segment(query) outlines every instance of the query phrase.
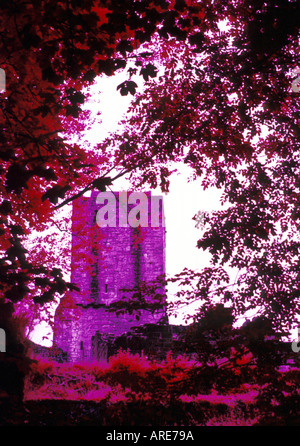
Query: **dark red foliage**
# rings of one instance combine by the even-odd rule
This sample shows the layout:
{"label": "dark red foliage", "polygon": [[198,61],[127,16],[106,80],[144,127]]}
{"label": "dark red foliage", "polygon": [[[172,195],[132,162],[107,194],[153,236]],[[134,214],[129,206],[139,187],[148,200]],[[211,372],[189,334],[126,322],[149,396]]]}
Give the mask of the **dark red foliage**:
{"label": "dark red foliage", "polygon": [[[209,299],[215,294],[232,305],[236,315],[261,305],[265,314],[283,333],[294,321],[299,298],[299,242],[296,235],[299,228],[299,119],[298,94],[291,89],[293,78],[290,74],[298,62],[299,26],[299,3],[287,0],[226,2],[205,0],[132,1],[94,0],[57,2],[52,0],[2,2],[0,9],[0,64],[6,73],[7,83],[6,92],[1,93],[0,124],[1,191],[0,218],[1,247],[0,286],[1,297],[16,303],[29,295],[42,305],[71,288],[56,267],[52,253],[25,251],[24,237],[47,227],[56,209],[95,187],[102,190],[126,172],[130,172],[133,187],[147,185],[168,191],[172,162],[188,164],[203,181],[203,188],[215,186],[224,190],[223,200],[230,206],[225,211],[213,213],[197,246],[212,253],[212,266],[197,275],[198,285],[188,298]],[[81,109],[86,97],[81,91],[100,74],[111,76],[118,70],[125,69],[133,59],[135,68],[130,65],[129,78],[119,85],[120,94],[136,94],[124,132],[114,135],[92,150],[66,141],[62,135],[80,134],[89,116]],[[238,268],[239,276],[230,289],[226,270],[226,266]],[[137,94],[134,72],[146,82],[145,92]],[[261,124],[267,127],[269,134],[261,138]],[[107,176],[113,167],[119,171],[114,178]],[[220,32],[220,21],[227,21],[227,29]],[[158,68],[163,68],[163,74],[156,80]]]}
{"label": "dark red foliage", "polygon": [[[190,13],[184,23],[179,24],[179,12],[174,2],[100,1],[95,0],[58,2],[50,0],[42,3],[38,1],[28,2],[20,0],[14,2],[2,2],[0,15],[1,45],[0,65],[5,72],[7,81],[6,90],[1,96],[0,123],[1,127],[0,146],[0,157],[2,161],[2,177],[0,210],[2,215],[0,223],[2,260],[1,267],[1,296],[18,303],[29,293],[42,304],[53,299],[55,293],[65,292],[69,284],[62,285],[60,275],[41,263],[39,254],[25,251],[22,244],[23,238],[35,230],[42,230],[46,228],[54,211],[54,205],[58,205],[63,199],[72,200],[75,192],[80,194],[95,187],[103,191],[110,182],[106,175],[112,165],[109,152],[102,152],[99,147],[92,151],[67,142],[62,135],[80,134],[90,116],[80,108],[86,98],[81,89],[92,83],[96,76],[103,74],[110,76],[117,70],[125,68],[130,54],[137,51],[141,43],[149,41],[159,25],[162,33],[184,33],[199,13],[199,9],[183,2],[180,7]],[[135,82],[129,80],[120,85],[121,94],[135,93]],[[144,78],[156,76],[156,68],[149,63],[140,70]],[[140,55],[146,61],[148,56],[145,52]],[[169,20],[170,10],[173,18]]]}
{"label": "dark red foliage", "polygon": [[[125,130],[104,142],[102,147],[113,147],[116,161],[125,168],[136,167],[131,172],[132,183],[137,186],[161,187],[163,191],[168,191],[172,167],[180,169],[180,162],[189,165],[197,176],[201,177],[203,188],[216,187],[223,190],[222,202],[226,204],[225,209],[207,216],[205,230],[197,246],[211,253],[211,267],[199,273],[186,272],[185,281],[199,280],[198,287],[190,289],[185,296],[190,300],[210,300],[215,296],[232,305],[237,316],[258,308],[283,335],[296,323],[300,296],[299,265],[299,180],[299,94],[291,88],[294,77],[291,73],[297,66],[299,54],[299,6],[296,2],[279,0],[275,2],[228,2],[226,7],[220,2],[201,2],[197,4],[206,7],[201,19],[188,34],[188,42],[171,33],[169,40],[158,39],[146,48],[162,63],[163,73],[156,82],[148,81],[144,92],[137,94],[132,104],[130,118],[124,122]],[[236,280],[231,282],[228,276],[228,267],[239,271]],[[169,27],[174,23],[175,15],[171,12],[168,18]],[[218,25],[223,20],[228,24],[223,32]],[[178,296],[182,299],[184,292],[180,291]]]}

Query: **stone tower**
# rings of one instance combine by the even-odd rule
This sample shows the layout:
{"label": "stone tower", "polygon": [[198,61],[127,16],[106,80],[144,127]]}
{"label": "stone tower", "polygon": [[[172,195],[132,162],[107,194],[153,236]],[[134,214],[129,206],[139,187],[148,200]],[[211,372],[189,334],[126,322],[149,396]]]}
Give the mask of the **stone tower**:
{"label": "stone tower", "polygon": [[[164,306],[152,313],[142,309],[139,320],[127,313],[118,315],[108,311],[109,307],[122,298],[133,294],[130,290],[144,283],[150,283],[165,274],[165,228],[162,197],[140,192],[92,192],[91,197],[83,197],[74,201],[72,217],[72,247],[71,282],[80,287],[80,292],[73,290],[62,299],[56,311],[54,325],[54,345],[66,352],[70,361],[91,361],[97,359],[106,359],[110,340],[127,332],[133,327],[148,324],[157,324],[162,317],[166,317]],[[165,295],[165,288],[161,285],[156,292]]]}

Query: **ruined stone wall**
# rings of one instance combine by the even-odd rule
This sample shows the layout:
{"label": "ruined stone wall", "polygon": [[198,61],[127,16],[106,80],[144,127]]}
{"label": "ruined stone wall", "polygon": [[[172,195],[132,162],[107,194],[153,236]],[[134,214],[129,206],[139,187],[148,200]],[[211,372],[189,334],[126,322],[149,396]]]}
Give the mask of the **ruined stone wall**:
{"label": "ruined stone wall", "polygon": [[[142,281],[153,281],[159,276],[165,273],[165,231],[162,208],[155,214],[156,222],[152,226],[153,218],[150,196],[148,193],[147,226],[140,227],[125,226],[123,217],[119,218],[120,195],[116,192],[116,227],[100,227],[97,223],[97,212],[105,205],[97,203],[98,192],[93,194],[90,198],[83,197],[74,202],[72,220],[72,270],[71,281],[80,287],[80,292],[71,292],[69,299],[69,308],[66,304],[67,298],[63,299],[57,310],[55,318],[54,339],[55,345],[67,353],[71,361],[94,360],[93,346],[93,339],[97,333],[102,335],[103,340],[121,335],[129,331],[131,327],[146,324],[156,324],[165,314],[164,310],[158,311],[154,315],[147,311],[142,312],[139,321],[127,314],[117,316],[113,313],[106,311],[110,304],[128,294],[121,289],[137,287]],[[129,204],[126,211],[128,219],[130,210],[135,208],[134,204]],[[159,291],[163,294],[166,290],[162,287]]]}
{"label": "ruined stone wall", "polygon": [[76,316],[72,319],[63,321],[62,327],[59,328],[62,332],[55,340],[55,344],[68,353],[69,360],[73,362],[80,361],[93,361],[94,357],[92,349],[92,339],[97,332],[101,334],[104,343],[109,342],[116,337],[123,333],[129,332],[132,327],[144,324],[151,323],[155,324],[158,320],[158,317],[152,316],[143,312],[138,322],[134,317],[127,314],[116,316],[116,314],[108,312],[106,307],[89,307],[81,308],[81,316]]}
{"label": "ruined stone wall", "polygon": [[169,352],[172,350],[173,342],[173,328],[170,324],[164,323],[166,324],[146,324],[143,326],[135,327],[128,333],[126,333],[114,339],[111,345],[110,353],[113,355],[117,353],[120,349],[125,350],[129,350],[133,354],[143,355],[149,359],[164,360]]}

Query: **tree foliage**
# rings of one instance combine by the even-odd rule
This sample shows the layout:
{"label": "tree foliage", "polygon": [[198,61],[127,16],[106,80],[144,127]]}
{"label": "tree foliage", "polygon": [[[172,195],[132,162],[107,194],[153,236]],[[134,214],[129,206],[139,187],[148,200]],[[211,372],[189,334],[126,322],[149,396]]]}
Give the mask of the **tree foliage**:
{"label": "tree foliage", "polygon": [[[96,76],[103,75],[112,76],[118,69],[125,69],[130,53],[138,54],[140,44],[150,40],[159,23],[161,32],[168,32],[168,14],[175,5],[168,2],[110,1],[75,1],[58,2],[54,1],[32,2],[19,0],[11,2],[1,2],[1,50],[0,63],[6,74],[7,84],[5,92],[1,94],[1,175],[2,179],[1,186],[0,220],[1,242],[1,293],[4,298],[15,303],[23,300],[28,294],[42,305],[52,300],[56,294],[62,295],[71,285],[66,283],[61,270],[55,267],[55,257],[52,251],[40,246],[39,252],[25,250],[24,241],[26,236],[45,229],[55,220],[55,208],[63,199],[72,201],[75,196],[93,188],[104,190],[111,181],[106,175],[113,166],[109,153],[96,147],[89,151],[82,145],[70,143],[64,135],[79,134],[87,124],[90,115],[81,108],[87,96],[81,90],[92,83]],[[141,63],[141,75],[153,77],[155,69]],[[134,93],[134,82],[126,81],[121,88],[121,94],[128,91]],[[197,7],[188,20],[189,23],[197,14]],[[146,60],[147,55],[141,54],[142,60]]]}
{"label": "tree foliage", "polygon": [[[67,203],[95,187],[102,191],[117,178],[128,173],[134,187],[160,186],[163,191],[168,191],[170,171],[181,162],[190,166],[195,176],[200,176],[204,188],[215,186],[222,189],[227,209],[213,213],[197,246],[211,253],[213,278],[208,281],[208,270],[203,271],[198,278],[201,285],[192,297],[208,299],[215,294],[233,306],[236,315],[258,306],[282,333],[294,322],[299,298],[299,146],[299,95],[290,88],[294,77],[290,73],[296,66],[299,54],[299,4],[294,1],[230,1],[225,5],[220,1],[168,0],[164,1],[70,0],[65,1],[2,1],[0,20],[1,67],[6,71],[7,89],[1,96],[1,133],[0,137],[1,177],[0,229],[2,258],[0,265],[2,298],[15,304],[29,295],[43,305],[73,286],[64,280],[62,271],[56,267],[53,251],[25,251],[24,240],[28,235],[46,228],[55,215],[55,208]],[[79,134],[89,117],[81,108],[87,96],[82,91],[99,75],[111,76],[118,70],[125,70],[130,61],[129,78],[118,86],[121,95],[134,94],[129,118],[125,123],[125,130],[110,137],[89,151],[82,145],[71,143],[62,135]],[[227,267],[237,268],[240,274],[231,287],[223,283]],[[135,74],[145,81],[145,89],[141,94],[136,92]],[[262,125],[268,130],[267,136],[261,136]],[[113,169],[118,170],[115,177],[108,176]],[[224,20],[228,27],[224,30],[219,26]],[[158,78],[158,61],[163,70]]]}
{"label": "tree foliage", "polygon": [[[187,272],[177,280],[198,279],[198,288],[187,293],[188,299],[211,299],[216,296],[234,307],[235,316],[258,308],[274,325],[282,335],[297,321],[297,308],[299,304],[299,181],[299,95],[292,89],[293,71],[298,61],[299,51],[299,5],[294,1],[254,2],[243,1],[238,3],[232,2],[223,7],[220,2],[205,2],[202,25],[196,26],[185,41],[172,37],[165,41],[158,37],[154,47],[164,70],[156,82],[147,82],[145,91],[136,95],[131,107],[131,117],[124,121],[125,129],[102,144],[114,147],[114,155],[119,165],[126,167],[139,162],[139,166],[130,175],[136,187],[160,187],[164,191],[168,191],[171,171],[182,163],[191,166],[193,177],[201,177],[203,188],[216,187],[223,191],[222,202],[226,206],[205,219],[205,230],[197,245],[199,249],[207,250],[211,255],[211,267],[197,274]],[[227,271],[232,268],[239,271],[236,280],[230,282]],[[208,277],[208,271],[215,275]]]}

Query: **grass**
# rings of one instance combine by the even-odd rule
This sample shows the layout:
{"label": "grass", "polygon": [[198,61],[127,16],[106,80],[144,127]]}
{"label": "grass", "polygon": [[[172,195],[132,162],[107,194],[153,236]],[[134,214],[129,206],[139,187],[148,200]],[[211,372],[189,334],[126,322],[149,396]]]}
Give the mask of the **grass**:
{"label": "grass", "polygon": [[[70,401],[88,403],[101,402],[109,406],[114,405],[120,407],[120,404],[134,405],[139,404],[167,406],[170,402],[166,393],[160,401],[153,399],[153,393],[145,391],[145,387],[139,393],[136,388],[132,389],[131,382],[146,377],[149,371],[165,376],[172,382],[176,377],[180,378],[196,364],[183,357],[176,359],[170,358],[163,364],[152,363],[145,358],[125,352],[120,352],[117,356],[113,357],[108,364],[90,363],[71,364],[48,361],[42,358],[32,365],[32,369],[25,382],[24,397],[24,402]],[[238,391],[225,394],[220,394],[213,390],[207,394],[200,393],[193,395],[183,393],[177,395],[173,403],[183,407],[192,407],[197,411],[202,407],[210,407],[210,412],[217,413],[207,421],[205,425],[251,425],[255,420],[247,419],[239,406],[242,402],[245,406],[253,405],[259,389],[249,385],[244,385]],[[189,418],[192,425],[201,425],[202,420],[197,420],[197,415],[190,413]],[[127,374],[129,376],[128,385],[118,383],[118,379],[123,380]],[[225,408],[226,414],[218,414],[219,407]]]}
{"label": "grass", "polygon": [[[31,373],[26,377],[24,402],[33,406],[32,410],[47,413],[46,407],[54,405],[59,414],[66,403],[70,418],[65,422],[73,422],[72,405],[77,408],[76,416],[81,419],[79,406],[84,408],[85,415],[84,422],[91,423],[96,422],[95,413],[109,425],[128,422],[145,423],[151,422],[160,424],[161,420],[170,425],[220,426],[249,426],[259,424],[261,420],[265,421],[272,411],[272,423],[284,424],[290,422],[292,412],[293,424],[298,419],[290,405],[298,405],[299,387],[299,370],[276,375],[274,382],[264,382],[259,384],[245,383],[220,391],[214,384],[202,391],[199,383],[203,378],[201,365],[189,360],[183,356],[175,358],[170,355],[163,362],[150,361],[144,357],[121,351],[107,363],[80,363],[76,364],[58,363],[39,358],[32,366]],[[36,414],[38,419],[43,415]],[[278,395],[279,400],[274,402]],[[54,422],[60,422],[58,418]]]}

